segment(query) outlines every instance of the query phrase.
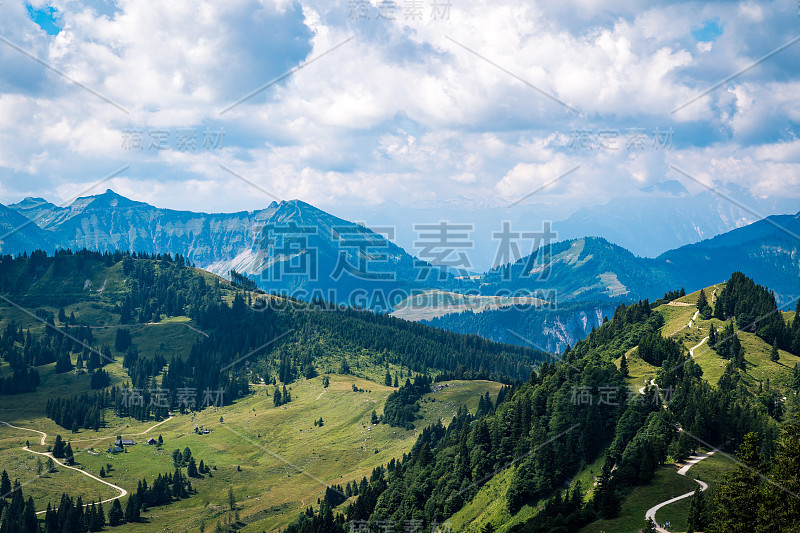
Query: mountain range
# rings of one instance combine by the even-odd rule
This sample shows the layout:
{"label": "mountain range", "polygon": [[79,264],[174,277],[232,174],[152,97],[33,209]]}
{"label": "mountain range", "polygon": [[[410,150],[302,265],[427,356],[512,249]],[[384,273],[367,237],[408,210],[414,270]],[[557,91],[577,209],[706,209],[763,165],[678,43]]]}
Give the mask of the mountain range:
{"label": "mountain range", "polygon": [[629,192],[606,203],[570,210],[567,206],[550,203],[492,205],[456,196],[448,201],[434,204],[402,205],[389,201],[376,206],[331,206],[329,210],[341,218],[366,222],[369,227],[394,226],[397,230],[394,242],[410,252],[416,249],[418,236],[413,227],[413,223],[447,220],[453,223],[468,223],[473,225],[472,238],[475,246],[468,251],[472,270],[480,272],[499,266],[497,255],[498,241],[492,235],[501,229],[503,221],[508,221],[514,231],[537,231],[549,220],[557,240],[570,240],[590,235],[604,238],[642,257],[654,258],[667,251],[698,242],[755,222],[770,214],[793,213],[798,210],[798,202],[792,198],[761,198],[736,185],[715,183],[714,189],[691,193],[677,180],[665,180]]}
{"label": "mountain range", "polygon": [[[4,255],[60,248],[180,254],[200,268],[228,277],[232,269],[252,279],[261,289],[390,312],[409,294],[438,290],[485,295],[534,293],[551,304],[540,310],[539,334],[530,331],[536,342],[556,350],[581,338],[600,323],[612,304],[662,296],[665,292],[682,287],[690,291],[722,281],[734,270],[740,270],[757,282],[774,290],[778,303],[788,303],[800,293],[800,214],[771,216],[702,241],[672,249],[653,258],[641,257],[602,237],[578,237],[540,247],[531,255],[479,275],[453,276],[452,269],[436,267],[413,256],[392,242],[394,235],[382,233],[332,215],[299,200],[274,202],[262,210],[233,213],[199,213],[164,209],[129,199],[109,190],[102,194],[80,198],[62,208],[40,198],[27,198],[18,203],[0,207],[0,245]],[[645,232],[674,232],[654,222],[645,226]],[[435,317],[464,311],[464,307],[435,313]],[[494,311],[479,318],[484,321],[494,312],[502,325],[502,311]],[[562,307],[556,324],[552,313]],[[719,213],[708,218],[725,218]]]}

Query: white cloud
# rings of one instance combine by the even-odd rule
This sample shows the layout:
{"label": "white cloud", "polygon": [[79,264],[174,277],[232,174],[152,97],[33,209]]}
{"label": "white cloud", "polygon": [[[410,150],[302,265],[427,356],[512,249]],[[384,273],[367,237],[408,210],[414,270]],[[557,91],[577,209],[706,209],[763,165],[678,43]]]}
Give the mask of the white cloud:
{"label": "white cloud", "polygon": [[[575,206],[599,203],[670,176],[669,163],[676,160],[710,181],[738,183],[771,194],[800,195],[796,131],[800,115],[798,75],[781,66],[797,53],[791,48],[672,115],[673,110],[784,40],[785,6],[779,2],[657,4],[643,11],[637,2],[568,1],[552,5],[487,2],[452,2],[450,20],[431,20],[427,8],[421,21],[350,20],[348,3],[233,0],[226,2],[120,0],[114,14],[101,13],[77,0],[58,0],[63,30],[55,37],[45,36],[18,5],[3,5],[2,33],[92,90],[130,110],[129,115],[1,44],[0,60],[11,66],[0,75],[0,178],[3,201],[16,201],[26,194],[45,195],[78,188],[128,162],[132,170],[112,183],[136,198],[170,207],[212,210],[253,209],[270,202],[219,168],[221,162],[283,198],[299,198],[322,205],[394,202],[446,201],[457,197],[495,205],[519,198],[580,163],[582,169],[539,194]],[[577,128],[625,130],[631,128],[676,128],[676,147],[667,153],[652,149],[635,155],[626,150],[573,152],[568,149],[570,131]],[[225,149],[214,151],[126,151],[121,148],[123,129],[140,129],[225,128]],[[712,45],[695,42],[688,29],[717,16],[725,31]],[[222,115],[220,111],[290,68],[324,55]],[[580,110],[578,116],[528,84]],[[331,52],[332,48],[354,35],[355,39]]]}

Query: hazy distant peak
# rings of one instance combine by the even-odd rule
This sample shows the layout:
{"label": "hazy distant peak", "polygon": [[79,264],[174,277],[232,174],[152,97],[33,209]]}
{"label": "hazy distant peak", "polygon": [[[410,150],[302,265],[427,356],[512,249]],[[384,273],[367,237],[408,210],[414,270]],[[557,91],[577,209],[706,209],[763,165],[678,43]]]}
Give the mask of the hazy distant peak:
{"label": "hazy distant peak", "polygon": [[684,196],[689,194],[688,190],[677,180],[668,180],[655,183],[641,189],[644,193],[658,193],[667,194],[673,196]]}
{"label": "hazy distant peak", "polygon": [[104,193],[96,195],[81,197],[75,200],[71,206],[72,207],[86,208],[87,207],[95,208],[120,207],[128,207],[143,206],[150,205],[143,202],[132,200],[115,192],[111,189],[107,189]]}

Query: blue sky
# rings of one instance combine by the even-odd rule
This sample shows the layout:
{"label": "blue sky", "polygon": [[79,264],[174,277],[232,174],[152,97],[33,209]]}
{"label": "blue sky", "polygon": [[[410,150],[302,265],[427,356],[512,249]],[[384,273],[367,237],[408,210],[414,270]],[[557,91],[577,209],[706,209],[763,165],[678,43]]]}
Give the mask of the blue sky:
{"label": "blue sky", "polygon": [[62,30],[58,19],[58,12],[52,5],[44,5],[34,6],[30,4],[27,4],[28,12],[29,17],[48,35],[56,35]]}
{"label": "blue sky", "polygon": [[[676,165],[709,186],[745,188],[757,198],[800,198],[800,42],[790,45],[737,76],[731,77],[800,35],[796,2],[663,2],[644,8],[632,1],[567,0],[559,2],[450,1],[449,11],[433,8],[433,0],[397,1],[394,13],[381,12],[381,2],[319,1],[91,1],[60,0],[29,3],[2,2],[0,11],[0,203],[11,203],[31,194],[60,202],[84,192],[99,193],[110,187],[130,197],[164,207],[211,211],[261,209],[275,198],[298,198],[338,212],[444,206],[475,209],[519,202],[554,206],[564,214],[622,196],[658,194],[658,183],[678,179],[692,194],[704,189],[671,169]],[[580,170],[535,194],[529,195],[578,165]],[[258,185],[253,188],[230,172]]]}

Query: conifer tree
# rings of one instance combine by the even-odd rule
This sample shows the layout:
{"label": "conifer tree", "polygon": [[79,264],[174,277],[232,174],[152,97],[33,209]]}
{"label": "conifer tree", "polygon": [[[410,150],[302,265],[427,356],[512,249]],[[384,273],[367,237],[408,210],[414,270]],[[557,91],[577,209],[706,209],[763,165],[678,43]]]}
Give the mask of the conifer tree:
{"label": "conifer tree", "polygon": [[4,498],[8,496],[12,489],[10,479],[6,470],[3,470],[0,481],[0,497]]}
{"label": "conifer tree", "polygon": [[114,500],[110,511],[108,517],[108,526],[115,527],[123,523],[124,518],[124,514],[119,499]]}
{"label": "conifer tree", "polygon": [[692,533],[704,530],[707,524],[707,511],[705,498],[700,486],[698,485],[690,501],[689,515],[687,521],[687,533]]}
{"label": "conifer tree", "polygon": [[696,305],[697,309],[701,311],[708,305],[708,303],[704,290],[701,289]]}
{"label": "conifer tree", "polygon": [[65,452],[64,443],[60,435],[57,435],[53,446],[52,453],[53,457],[58,458],[64,458]]}
{"label": "conifer tree", "polygon": [[125,511],[124,517],[126,522],[133,523],[138,522],[140,518],[140,503],[137,494],[133,494],[129,497]]}
{"label": "conifer tree", "polygon": [[712,521],[706,529],[707,533],[718,533],[734,531],[757,531],[760,519],[759,515],[763,501],[763,490],[760,477],[762,467],[757,434],[752,432],[746,434],[737,454],[740,464],[735,471],[727,475],[725,481],[717,487],[714,497],[714,502],[712,514]]}
{"label": "conifer tree", "polygon": [[71,465],[73,465],[75,461],[73,451],[70,443],[67,443],[65,450],[65,460],[66,464]]}
{"label": "conifer tree", "polygon": [[280,390],[276,387],[273,394],[273,402],[275,407],[280,406],[282,403],[282,398]]}

